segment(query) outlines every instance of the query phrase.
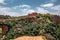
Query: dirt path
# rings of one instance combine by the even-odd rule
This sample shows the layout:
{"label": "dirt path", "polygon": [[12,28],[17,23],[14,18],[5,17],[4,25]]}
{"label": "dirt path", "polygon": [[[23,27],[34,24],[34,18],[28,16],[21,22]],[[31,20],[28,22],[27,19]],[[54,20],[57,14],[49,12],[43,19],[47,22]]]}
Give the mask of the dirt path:
{"label": "dirt path", "polygon": [[32,36],[34,37],[30,36],[22,36],[24,37],[19,37],[13,40],[45,40],[47,39],[43,36]]}

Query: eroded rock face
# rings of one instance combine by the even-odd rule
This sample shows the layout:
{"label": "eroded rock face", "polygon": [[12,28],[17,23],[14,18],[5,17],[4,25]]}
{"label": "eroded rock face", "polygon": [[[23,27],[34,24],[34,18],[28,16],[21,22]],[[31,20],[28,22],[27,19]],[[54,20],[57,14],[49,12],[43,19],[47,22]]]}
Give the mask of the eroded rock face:
{"label": "eroded rock face", "polygon": [[0,34],[5,35],[8,30],[8,25],[4,24],[0,24],[0,28],[2,29],[2,33]]}

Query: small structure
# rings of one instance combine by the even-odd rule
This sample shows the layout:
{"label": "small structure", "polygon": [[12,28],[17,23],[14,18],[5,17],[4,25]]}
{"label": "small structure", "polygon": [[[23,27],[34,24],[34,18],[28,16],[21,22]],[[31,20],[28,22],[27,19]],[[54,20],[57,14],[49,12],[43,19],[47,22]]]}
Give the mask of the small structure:
{"label": "small structure", "polygon": [[30,16],[37,16],[39,14],[37,12],[33,12],[33,13],[27,15]]}
{"label": "small structure", "polygon": [[0,33],[1,35],[5,35],[8,30],[8,25],[4,24],[0,24]]}

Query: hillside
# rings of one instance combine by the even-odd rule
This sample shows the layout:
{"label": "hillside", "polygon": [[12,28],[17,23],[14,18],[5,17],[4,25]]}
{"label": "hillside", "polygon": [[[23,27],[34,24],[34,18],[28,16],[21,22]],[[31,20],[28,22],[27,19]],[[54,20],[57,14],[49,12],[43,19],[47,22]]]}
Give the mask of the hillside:
{"label": "hillside", "polygon": [[[17,17],[10,17],[4,18],[4,16],[2,17],[0,17],[1,19],[0,20],[0,24],[4,24],[8,25],[8,30],[7,28],[8,32],[7,30],[6,34],[3,35],[5,35],[4,39],[7,40],[13,39],[17,38],[21,36],[41,36],[39,35],[45,36],[47,40],[51,39],[52,40],[59,40],[60,38],[60,16],[56,15],[48,14],[42,14],[36,13],[32,13],[25,16]],[[3,34],[1,35],[0,33],[0,37],[1,39]],[[2,19],[3,19],[3,20],[2,21]],[[3,31],[2,30],[2,32],[3,32]]]}

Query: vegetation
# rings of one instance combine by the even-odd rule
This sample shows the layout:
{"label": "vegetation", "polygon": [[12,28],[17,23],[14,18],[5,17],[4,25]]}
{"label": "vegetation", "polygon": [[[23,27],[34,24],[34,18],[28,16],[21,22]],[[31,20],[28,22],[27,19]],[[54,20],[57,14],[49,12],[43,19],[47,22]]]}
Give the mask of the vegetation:
{"label": "vegetation", "polygon": [[[50,38],[52,36],[54,40],[59,40],[60,38],[60,21],[59,18],[60,20],[60,17],[58,16],[59,17],[56,21],[55,23],[55,20],[52,20],[52,17],[55,15],[45,14],[40,14],[36,16],[27,17],[29,16],[21,17],[23,18],[19,17],[22,19],[16,20],[8,20],[0,21],[1,24],[5,24],[9,25],[9,30],[6,34],[5,40],[8,40],[16,38],[20,36],[24,36],[25,35],[30,36],[34,36],[43,35],[47,37],[48,40],[48,34]],[[59,21],[59,22],[57,22],[58,19]],[[56,14],[55,18],[57,16]]]}

